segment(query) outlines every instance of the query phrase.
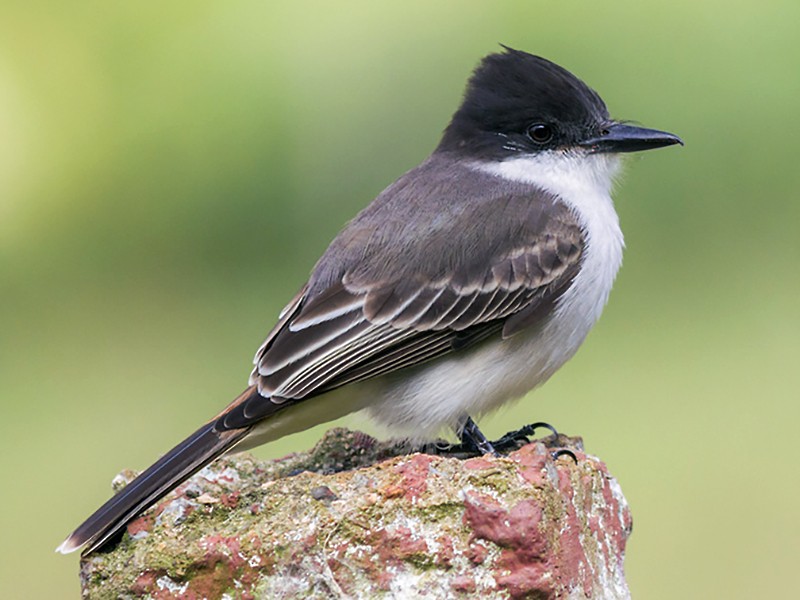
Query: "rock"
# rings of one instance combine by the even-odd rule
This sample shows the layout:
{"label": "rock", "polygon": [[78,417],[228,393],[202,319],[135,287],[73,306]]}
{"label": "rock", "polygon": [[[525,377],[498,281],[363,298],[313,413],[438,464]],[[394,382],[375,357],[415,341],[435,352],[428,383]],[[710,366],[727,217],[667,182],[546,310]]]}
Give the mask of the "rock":
{"label": "rock", "polygon": [[[600,460],[584,453],[579,439],[561,436],[527,444],[503,458],[487,456],[466,459],[418,453],[409,454],[406,442],[380,442],[362,433],[333,428],[311,452],[294,454],[274,461],[260,461],[244,453],[211,464],[131,524],[117,547],[81,558],[81,584],[84,598],[230,599],[267,598],[583,598],[630,598],[623,570],[624,549],[631,530],[631,514],[619,487]],[[575,454],[553,458],[552,447],[567,447]]]}

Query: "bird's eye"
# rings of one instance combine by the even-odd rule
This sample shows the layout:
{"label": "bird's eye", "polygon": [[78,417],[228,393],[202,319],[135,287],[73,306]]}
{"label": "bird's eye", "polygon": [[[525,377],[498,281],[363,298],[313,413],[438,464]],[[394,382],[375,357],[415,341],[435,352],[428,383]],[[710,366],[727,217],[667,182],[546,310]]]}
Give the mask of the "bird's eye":
{"label": "bird's eye", "polygon": [[553,130],[549,125],[541,123],[537,123],[530,126],[527,131],[528,137],[534,142],[538,144],[547,144],[553,137]]}

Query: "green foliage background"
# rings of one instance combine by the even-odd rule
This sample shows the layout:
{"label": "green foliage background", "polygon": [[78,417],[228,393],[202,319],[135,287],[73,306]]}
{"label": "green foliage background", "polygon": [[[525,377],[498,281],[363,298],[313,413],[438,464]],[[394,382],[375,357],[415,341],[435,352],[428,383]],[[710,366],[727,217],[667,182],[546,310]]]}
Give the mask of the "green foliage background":
{"label": "green foliage background", "polygon": [[[484,423],[493,436],[526,422],[545,419],[568,433],[584,435],[588,450],[606,459],[632,505],[635,527],[625,567],[636,599],[787,597],[800,552],[798,459],[800,299],[800,167],[800,2],[643,1],[323,1],[60,2],[7,0],[0,10],[0,471],[3,481],[1,588],[5,598],[78,598],[77,557],[55,555],[52,550],[74,526],[109,495],[111,477],[124,467],[142,468],[224,405],[246,382],[251,354],[339,227],[395,177],[427,156],[455,107],[472,66],[501,42],[547,56],[581,76],[602,94],[614,115],[681,134],[687,145],[634,157],[615,197],[629,248],[606,315],[576,357],[541,390]],[[262,449],[261,456],[275,456],[314,444],[322,427]]]}

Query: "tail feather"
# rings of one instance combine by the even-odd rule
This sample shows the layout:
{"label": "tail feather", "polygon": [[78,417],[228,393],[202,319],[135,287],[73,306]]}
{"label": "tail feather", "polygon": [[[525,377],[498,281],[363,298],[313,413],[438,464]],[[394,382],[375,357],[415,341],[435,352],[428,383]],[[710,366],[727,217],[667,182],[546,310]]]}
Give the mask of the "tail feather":
{"label": "tail feather", "polygon": [[125,527],[134,518],[206,465],[230,449],[247,435],[250,428],[217,431],[214,427],[215,420],[202,427],[166,454],[103,505],[72,533],[55,551],[67,554],[86,544],[85,555],[102,546]]}

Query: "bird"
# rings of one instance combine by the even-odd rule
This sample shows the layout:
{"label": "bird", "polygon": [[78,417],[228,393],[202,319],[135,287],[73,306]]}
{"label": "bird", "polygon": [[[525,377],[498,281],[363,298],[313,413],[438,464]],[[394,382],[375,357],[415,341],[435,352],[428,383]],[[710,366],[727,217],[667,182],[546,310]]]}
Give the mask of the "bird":
{"label": "bird", "polygon": [[64,554],[83,548],[84,556],[110,543],[128,523],[207,464],[226,453],[241,451],[359,410],[388,428],[424,440],[448,429],[480,453],[496,451],[473,420],[538,387],[572,357],[602,313],[621,263],[624,241],[610,192],[623,154],[681,144],[679,136],[611,118],[602,97],[575,75],[545,58],[504,46],[483,58],[471,74],[461,101],[431,155],[387,187],[339,232],[313,268],[307,282],[282,311],[257,353],[247,387],[223,410],[155,462],[81,524],[56,550]]}

